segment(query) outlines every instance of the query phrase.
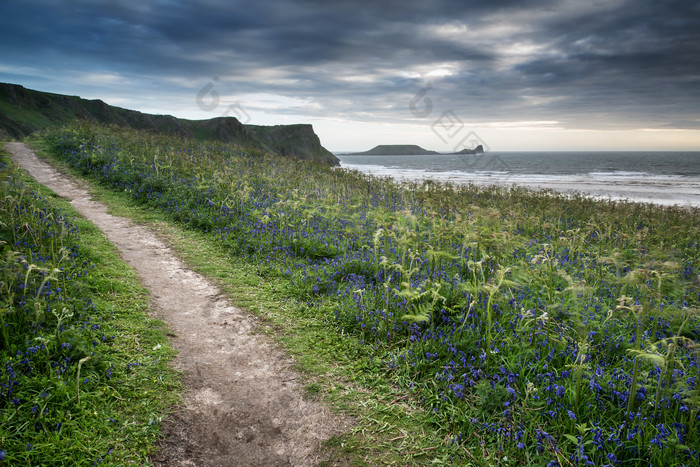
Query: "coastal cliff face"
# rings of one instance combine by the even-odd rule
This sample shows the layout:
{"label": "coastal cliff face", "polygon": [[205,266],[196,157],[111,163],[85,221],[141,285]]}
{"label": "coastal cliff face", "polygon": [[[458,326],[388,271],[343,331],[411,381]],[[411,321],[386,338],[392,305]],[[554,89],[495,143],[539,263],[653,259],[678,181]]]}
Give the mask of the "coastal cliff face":
{"label": "coastal cliff face", "polygon": [[191,138],[199,140],[215,140],[237,144],[243,147],[255,148],[281,155],[339,165],[339,160],[323,147],[312,126],[306,124],[269,126],[245,125],[233,117],[221,117],[205,120],[186,120],[167,115],[153,115],[109,105],[100,100],[89,100],[78,97],[43,92],[27,89],[20,85],[0,83],[0,139],[20,139],[38,130],[62,126],[74,120],[83,120]]}
{"label": "coastal cliff face", "polygon": [[313,160],[327,163],[333,165],[339,165],[339,160],[330,152],[322,146],[319,138],[315,133],[311,124],[278,125],[272,126],[245,125],[232,117],[221,117],[208,120],[191,121],[196,133],[200,134],[211,135],[216,139],[220,141],[236,143],[241,145],[259,148],[278,155],[295,157],[306,160]]}
{"label": "coastal cliff face", "polygon": [[329,163],[333,165],[339,165],[338,159],[331,153],[322,146],[319,138],[314,131],[312,125],[308,124],[296,124],[292,125],[261,126],[248,125],[248,131],[252,138],[260,144],[269,147],[270,151],[283,155],[294,155],[303,159],[314,159]]}

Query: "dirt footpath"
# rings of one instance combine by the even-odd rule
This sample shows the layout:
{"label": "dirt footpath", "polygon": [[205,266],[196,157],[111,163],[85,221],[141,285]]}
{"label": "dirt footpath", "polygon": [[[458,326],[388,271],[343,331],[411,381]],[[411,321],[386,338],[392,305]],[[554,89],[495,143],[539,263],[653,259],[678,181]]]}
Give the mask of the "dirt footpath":
{"label": "dirt footpath", "polygon": [[177,336],[171,343],[179,352],[175,362],[177,368],[185,372],[184,382],[186,389],[183,407],[164,421],[165,438],[160,452],[153,460],[156,465],[179,466],[311,466],[321,460],[317,448],[322,441],[347,429],[348,425],[319,403],[303,399],[297,375],[291,369],[293,361],[255,331],[255,319],[229,303],[214,286],[201,276],[187,269],[154,233],[125,219],[108,214],[106,206],[91,200],[86,191],[40,159],[22,143],[7,143],[6,147],[20,166],[38,181],[66,199],[84,216],[94,222],[121,251],[123,257],[139,274],[151,293],[158,317],[164,320]]}

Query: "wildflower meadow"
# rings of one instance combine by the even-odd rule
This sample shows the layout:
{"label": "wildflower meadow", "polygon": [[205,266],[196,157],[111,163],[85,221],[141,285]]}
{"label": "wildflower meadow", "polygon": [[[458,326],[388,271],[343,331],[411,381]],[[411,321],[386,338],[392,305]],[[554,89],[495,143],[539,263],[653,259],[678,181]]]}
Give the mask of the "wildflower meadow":
{"label": "wildflower meadow", "polygon": [[[582,195],[530,191],[523,188],[456,186],[425,182],[401,182],[215,143],[204,143],[112,128],[78,125],[41,136],[48,152],[102,184],[217,240],[231,257],[254,261],[262,273],[285,280],[285,293],[302,303],[332,330],[362,342],[381,367],[381,376],[418,402],[429,415],[436,438],[449,437],[451,443],[473,453],[491,452],[505,464],[541,465],[697,465],[700,460],[700,320],[700,210],[590,199]],[[25,264],[5,247],[4,287],[11,287],[24,312],[25,341],[9,342],[16,328],[5,326],[4,342],[16,360],[7,361],[1,397],[5,407],[13,407],[15,376],[32,369],[58,373],[78,361],[70,381],[93,349],[106,345],[97,321],[91,320],[91,302],[77,301],[67,308],[68,288],[86,268],[75,252],[70,223],[43,214],[49,234],[5,226],[7,244],[34,243],[38,235],[50,235],[49,250],[35,251],[28,244]],[[40,387],[16,406],[28,421],[55,427],[61,417],[44,413]],[[79,378],[101,383],[114,368],[94,357],[89,372],[84,367]],[[74,345],[60,332],[69,320],[74,324]],[[75,273],[56,271],[77,261]]]}

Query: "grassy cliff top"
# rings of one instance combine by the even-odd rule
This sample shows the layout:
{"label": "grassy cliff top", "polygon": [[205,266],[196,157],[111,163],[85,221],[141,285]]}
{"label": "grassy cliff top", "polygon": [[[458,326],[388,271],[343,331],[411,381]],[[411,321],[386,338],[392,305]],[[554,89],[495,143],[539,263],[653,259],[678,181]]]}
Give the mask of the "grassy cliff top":
{"label": "grassy cliff top", "polygon": [[276,154],[320,161],[334,165],[339,165],[338,159],[322,146],[311,125],[302,124],[269,126],[245,125],[233,117],[221,117],[204,120],[188,120],[166,115],[153,115],[109,105],[100,100],[89,100],[78,97],[31,90],[15,84],[0,83],[0,139],[21,139],[38,130],[60,127],[76,120],[85,120],[165,134],[169,134],[202,140],[216,140],[264,150]]}

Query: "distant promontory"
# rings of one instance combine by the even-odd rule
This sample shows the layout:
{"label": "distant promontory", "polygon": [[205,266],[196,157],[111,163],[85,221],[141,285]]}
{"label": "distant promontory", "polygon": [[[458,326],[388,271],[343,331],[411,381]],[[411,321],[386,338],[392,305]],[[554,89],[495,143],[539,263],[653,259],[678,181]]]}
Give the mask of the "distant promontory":
{"label": "distant promontory", "polygon": [[[351,153],[348,155],[431,155],[435,155],[446,154],[435,151],[425,149],[417,145],[379,145],[366,152]],[[470,154],[479,154],[484,152],[484,149],[482,145],[478,145],[475,149],[464,149],[458,152],[452,153],[448,153],[451,154],[463,155]]]}
{"label": "distant promontory", "polygon": [[478,145],[473,149],[466,149],[466,148],[458,152],[454,153],[455,154],[462,155],[475,154],[479,154],[484,153],[484,149],[482,145]]}
{"label": "distant promontory", "polygon": [[439,154],[439,152],[427,150],[417,145],[379,145],[366,152],[353,153],[353,155],[435,155]]}

